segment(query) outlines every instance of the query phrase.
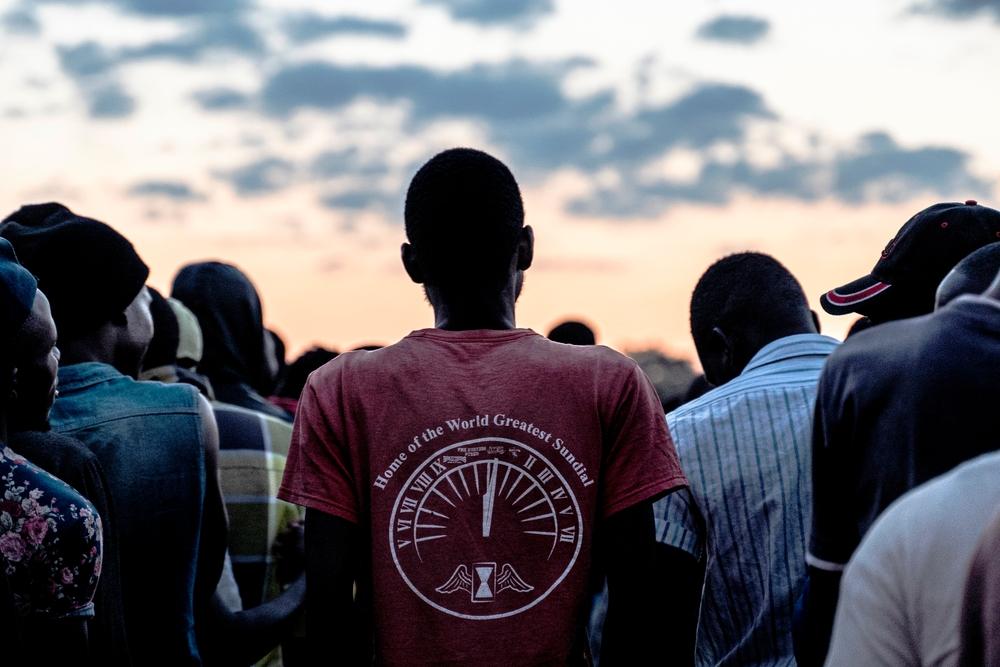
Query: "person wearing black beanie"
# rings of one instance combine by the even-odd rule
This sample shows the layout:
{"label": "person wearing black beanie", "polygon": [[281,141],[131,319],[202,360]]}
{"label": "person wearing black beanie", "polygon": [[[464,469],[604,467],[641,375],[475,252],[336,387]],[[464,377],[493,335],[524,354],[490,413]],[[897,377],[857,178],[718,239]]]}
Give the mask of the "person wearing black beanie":
{"label": "person wearing black beanie", "polygon": [[217,472],[218,433],[211,407],[192,386],[135,381],[153,332],[149,293],[144,284],[150,271],[126,238],[106,224],[74,213],[59,203],[23,206],[0,223],[0,236],[9,240],[50,298],[61,351],[58,370],[59,392],[50,419],[53,432],[73,435],[97,456],[106,475],[119,531],[119,547],[126,632],[134,665],[200,665],[195,625],[196,610],[208,608],[221,570],[227,541],[227,524]]}
{"label": "person wearing black beanie", "polygon": [[58,202],[23,206],[0,223],[0,236],[9,240],[23,263],[38,279],[39,288],[49,297],[58,331],[64,336],[89,333],[125,310],[142,290],[149,275],[149,269],[126,238],[104,223],[75,214]]}

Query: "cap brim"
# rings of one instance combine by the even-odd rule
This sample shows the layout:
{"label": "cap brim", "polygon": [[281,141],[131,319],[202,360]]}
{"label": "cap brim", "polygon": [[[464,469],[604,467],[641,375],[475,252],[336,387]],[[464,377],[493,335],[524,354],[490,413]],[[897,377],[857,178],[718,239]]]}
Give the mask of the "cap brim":
{"label": "cap brim", "polygon": [[828,313],[834,315],[841,315],[851,313],[858,313],[865,314],[879,303],[886,297],[891,285],[881,281],[871,275],[867,275],[828,292],[820,297],[822,308]]}

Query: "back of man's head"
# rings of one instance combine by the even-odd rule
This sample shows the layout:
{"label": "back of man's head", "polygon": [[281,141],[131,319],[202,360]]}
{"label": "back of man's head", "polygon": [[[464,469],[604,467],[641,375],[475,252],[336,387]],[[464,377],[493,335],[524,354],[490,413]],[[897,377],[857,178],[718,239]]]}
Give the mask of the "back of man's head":
{"label": "back of man's head", "polygon": [[172,307],[159,291],[150,286],[149,291],[151,296],[150,311],[153,322],[153,335],[143,361],[143,370],[150,370],[168,366],[175,366],[177,362],[177,353],[180,336],[178,320]]}
{"label": "back of man's head", "polygon": [[940,284],[937,290],[935,304],[935,309],[940,309],[959,296],[966,294],[982,294],[990,285],[1000,270],[1000,242],[986,245],[967,256],[947,274]]}
{"label": "back of man's head", "polygon": [[266,359],[265,336],[261,302],[256,288],[247,276],[236,266],[218,261],[208,261],[189,264],[181,268],[174,279],[171,296],[180,301],[196,315],[202,333],[203,349],[198,369],[218,386],[227,383],[244,383],[255,388],[267,383],[270,372]]}
{"label": "back of man's head", "polygon": [[569,320],[559,324],[552,329],[547,336],[552,341],[566,344],[587,346],[596,344],[596,336],[593,330],[586,324],[579,321]]}
{"label": "back of man's head", "polygon": [[455,148],[440,153],[424,164],[413,178],[407,192],[404,212],[406,235],[416,254],[425,285],[441,288],[451,293],[481,292],[502,288],[509,277],[509,269],[524,220],[523,204],[517,182],[507,167],[497,159],[481,151],[468,148]]}
{"label": "back of man's head", "polygon": [[717,386],[735,377],[764,345],[785,336],[816,331],[806,297],[799,282],[783,265],[769,255],[753,252],[744,252],[727,256],[709,267],[697,283],[691,299],[691,323],[692,335],[708,380]]}
{"label": "back of man's head", "polygon": [[39,286],[47,295],[58,330],[61,344],[67,339],[89,333],[121,315],[143,289],[149,270],[126,238],[104,223],[78,215],[58,202],[23,206],[0,222],[0,234],[11,242],[23,263],[39,280]]}

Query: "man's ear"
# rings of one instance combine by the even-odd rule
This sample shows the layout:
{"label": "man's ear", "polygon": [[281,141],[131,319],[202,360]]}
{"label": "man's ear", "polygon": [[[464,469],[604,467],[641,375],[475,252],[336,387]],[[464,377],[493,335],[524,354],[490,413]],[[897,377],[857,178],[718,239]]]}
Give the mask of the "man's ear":
{"label": "man's ear", "polygon": [[534,240],[533,229],[529,226],[525,226],[520,230],[516,248],[517,260],[517,264],[516,268],[520,271],[528,270],[533,262]]}
{"label": "man's ear", "polygon": [[722,376],[715,379],[720,384],[728,381],[737,375],[738,371],[734,373],[735,359],[736,354],[735,347],[735,341],[718,326],[714,326],[710,332],[711,342],[711,347],[715,352],[718,362],[717,373]]}
{"label": "man's ear", "polygon": [[405,271],[413,282],[419,284],[424,284],[425,280],[424,274],[419,262],[415,248],[410,244],[404,242],[401,247],[401,258]]}
{"label": "man's ear", "polygon": [[815,328],[816,333],[822,333],[822,327],[819,315],[815,310],[810,309],[810,313],[813,324]]}

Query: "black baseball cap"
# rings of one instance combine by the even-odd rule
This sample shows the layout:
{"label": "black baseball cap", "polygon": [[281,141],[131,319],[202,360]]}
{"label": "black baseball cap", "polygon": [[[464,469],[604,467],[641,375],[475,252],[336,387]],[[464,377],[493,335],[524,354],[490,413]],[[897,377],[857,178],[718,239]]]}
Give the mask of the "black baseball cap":
{"label": "black baseball cap", "polygon": [[870,273],[824,294],[820,298],[822,309],[835,316],[854,312],[869,316],[888,310],[899,310],[896,302],[905,299],[927,306],[925,313],[933,309],[934,293],[939,283],[956,264],[973,251],[990,243],[1000,241],[1000,211],[980,205],[973,199],[962,203],[939,203],[920,211],[907,222],[887,245]]}

